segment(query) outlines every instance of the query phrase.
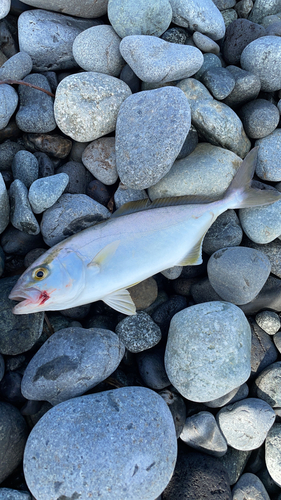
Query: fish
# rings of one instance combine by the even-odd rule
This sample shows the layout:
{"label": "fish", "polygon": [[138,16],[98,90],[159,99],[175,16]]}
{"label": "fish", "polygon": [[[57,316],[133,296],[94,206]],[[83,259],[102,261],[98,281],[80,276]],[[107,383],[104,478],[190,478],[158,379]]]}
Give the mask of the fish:
{"label": "fish", "polygon": [[124,204],[107,220],[83,230],[60,242],[48,250],[41,256],[23,273],[10,293],[9,298],[19,302],[13,309],[13,314],[24,314],[67,309],[101,300],[114,309],[126,315],[136,315],[136,308],[129,291],[130,287],[158,273],[174,266],[198,265],[202,264],[202,245],[205,234],[220,214],[227,210],[271,204],[280,199],[281,195],[277,190],[262,190],[252,187],[251,183],[255,168],[258,148],[253,148],[241,164],[228,188],[220,199],[212,200],[184,197],[159,199],[152,202],[148,199]]}

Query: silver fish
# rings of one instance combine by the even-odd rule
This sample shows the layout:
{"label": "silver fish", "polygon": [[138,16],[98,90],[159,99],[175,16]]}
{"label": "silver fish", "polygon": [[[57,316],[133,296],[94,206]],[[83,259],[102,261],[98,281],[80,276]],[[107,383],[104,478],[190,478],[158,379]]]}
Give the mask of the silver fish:
{"label": "silver fish", "polygon": [[281,194],[272,190],[258,190],[250,187],[257,156],[257,148],[254,148],[241,164],[234,178],[222,199],[206,203],[190,202],[190,197],[168,198],[164,200],[157,200],[152,203],[146,200],[125,204],[106,221],[86,229],[57,244],[36,260],[21,276],[8,297],[14,300],[22,300],[13,309],[14,314],[25,314],[51,310],[61,310],[101,300],[116,310],[128,315],[136,314],[136,309],[129,292],[128,288],[157,273],[176,265],[198,265],[202,263],[202,242],[207,231],[219,215],[228,209],[240,208],[270,204],[281,198]]}

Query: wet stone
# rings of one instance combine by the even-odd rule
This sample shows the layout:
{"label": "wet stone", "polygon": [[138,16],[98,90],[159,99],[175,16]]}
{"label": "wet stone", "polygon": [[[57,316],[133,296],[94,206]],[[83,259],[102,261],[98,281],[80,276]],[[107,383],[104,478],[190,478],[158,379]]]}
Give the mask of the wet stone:
{"label": "wet stone", "polygon": [[85,166],[91,173],[94,177],[106,185],[111,185],[115,183],[118,178],[118,174],[116,166],[115,145],[115,137],[103,137],[92,142],[86,147],[83,153],[82,157],[82,161]]}
{"label": "wet stone", "polygon": [[200,31],[214,40],[219,40],[225,35],[225,24],[222,15],[213,2],[209,0],[201,0],[199,4],[196,0],[192,0],[187,3],[183,0],[172,0],[170,1],[173,13],[173,17],[172,20],[174,24],[196,31]]}
{"label": "wet stone", "polygon": [[0,80],[11,79],[21,80],[29,74],[32,70],[32,60],[30,56],[25,52],[21,51],[16,54],[7,60],[0,68]]}
{"label": "wet stone", "polygon": [[234,88],[235,84],[235,80],[230,72],[225,68],[210,68],[209,70],[205,71],[201,78],[201,82],[205,85],[212,94],[215,99],[222,100],[226,98],[230,94]]}
{"label": "wet stone", "polygon": [[264,99],[257,99],[244,105],[239,111],[239,115],[241,119],[246,133],[249,138],[258,139],[267,136],[275,130],[279,123],[280,115],[278,108],[270,102]]}
{"label": "wet stone", "polygon": [[0,172],[0,235],[5,230],[9,223],[10,206],[9,202],[9,198],[7,190],[2,174]]}
{"label": "wet stone", "polygon": [[2,483],[16,468],[21,462],[28,433],[27,424],[17,408],[7,403],[0,402],[0,426],[2,430],[0,437],[0,452],[2,457],[5,457],[5,460],[1,460],[0,469],[0,482]]}
{"label": "wet stone", "polygon": [[180,435],[181,440],[191,447],[208,454],[219,457],[225,454],[227,450],[227,444],[218,426],[214,416],[210,412],[202,411],[186,419],[183,429]]}
{"label": "wet stone", "polygon": [[222,54],[224,59],[227,64],[238,65],[240,61],[241,54],[244,49],[249,43],[258,38],[266,35],[266,31],[264,27],[260,25],[250,21],[247,19],[236,19],[227,27],[222,47]]}
{"label": "wet stone", "polygon": [[67,194],[62,195],[58,201],[44,212],[41,223],[41,231],[45,242],[48,246],[52,246],[70,236],[86,228],[109,218],[110,212],[102,205],[83,194]]}
{"label": "wet stone", "polygon": [[72,145],[72,141],[69,139],[57,134],[27,134],[23,136],[23,138],[27,148],[33,152],[40,152],[45,153],[56,158],[64,158],[68,156],[70,152]]}
{"label": "wet stone", "polygon": [[161,390],[169,386],[170,382],[167,376],[164,364],[164,348],[160,346],[156,346],[156,347],[140,353],[137,356],[137,362],[139,373],[145,385],[149,387],[154,390]]}
{"label": "wet stone", "polygon": [[0,111],[0,130],[5,128],[8,125],[9,121],[17,107],[18,101],[18,97],[17,93],[14,88],[9,85],[4,84],[0,86],[0,100],[1,104]]}
{"label": "wet stone", "polygon": [[116,327],[115,331],[119,338],[128,350],[135,353],[149,349],[159,343],[161,339],[161,331],[158,325],[156,325],[148,314],[142,311],[133,316],[129,316],[122,320]]}
{"label": "wet stone", "polygon": [[212,225],[207,232],[203,241],[203,251],[209,255],[211,255],[218,250],[225,247],[230,247],[239,246],[242,240],[243,233],[242,229],[240,225],[239,219],[236,213],[233,209],[229,209],[218,217],[216,221]]}
{"label": "wet stone", "polygon": [[260,327],[269,335],[275,335],[281,327],[281,323],[280,318],[278,314],[272,311],[261,311],[256,315],[255,320]]}
{"label": "wet stone", "polygon": [[28,189],[34,181],[38,179],[39,171],[38,161],[36,157],[28,151],[22,150],[16,153],[13,160],[12,165],[12,171],[14,179],[19,179]]}
{"label": "wet stone", "polygon": [[25,185],[18,179],[17,179],[11,184],[10,188],[9,193],[11,208],[10,218],[12,225],[16,228],[29,234],[36,235],[40,233],[40,228],[38,223],[32,211],[28,198],[28,191]]}
{"label": "wet stone", "polygon": [[31,206],[34,213],[37,214],[41,213],[52,206],[59,198],[61,196],[69,182],[69,178],[67,174],[61,173],[49,177],[38,179],[33,182],[29,190],[28,197]]}
{"label": "wet stone", "polygon": [[25,370],[22,382],[22,394],[29,400],[45,400],[54,405],[75,397],[79,396],[100,383],[113,373],[120,363],[125,351],[124,346],[116,334],[108,330],[100,329],[88,329],[74,327],[62,329],[56,332],[46,341],[33,357]]}

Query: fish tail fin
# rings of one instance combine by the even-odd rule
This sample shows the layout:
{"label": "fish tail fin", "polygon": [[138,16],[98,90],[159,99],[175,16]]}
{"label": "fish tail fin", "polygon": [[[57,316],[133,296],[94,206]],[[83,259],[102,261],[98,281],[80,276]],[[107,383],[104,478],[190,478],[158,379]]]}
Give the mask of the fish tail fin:
{"label": "fish tail fin", "polygon": [[228,199],[230,204],[229,208],[245,208],[266,205],[271,204],[281,199],[281,194],[277,190],[265,189],[263,190],[251,187],[251,183],[255,170],[257,158],[258,147],[255,147],[249,152],[244,160],[241,164],[236,174],[224,195],[224,200]]}

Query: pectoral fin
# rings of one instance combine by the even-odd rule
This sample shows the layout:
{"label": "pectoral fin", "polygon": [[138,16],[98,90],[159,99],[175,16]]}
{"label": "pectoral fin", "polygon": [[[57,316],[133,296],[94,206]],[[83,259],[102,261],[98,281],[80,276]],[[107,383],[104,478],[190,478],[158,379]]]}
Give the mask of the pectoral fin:
{"label": "pectoral fin", "polygon": [[194,265],[198,265],[202,264],[203,261],[202,256],[202,245],[205,234],[199,241],[189,252],[184,258],[182,261],[177,264],[177,265],[181,266]]}
{"label": "pectoral fin", "polygon": [[97,253],[90,263],[86,266],[89,267],[96,268],[97,272],[99,271],[102,265],[103,265],[113,256],[117,249],[120,243],[120,240],[116,240],[107,245],[101,250]]}
{"label": "pectoral fin", "polygon": [[121,289],[102,298],[103,301],[108,305],[119,312],[120,312],[127,315],[132,315],[136,314],[136,309],[135,305],[132,300],[129,292],[125,289]]}

